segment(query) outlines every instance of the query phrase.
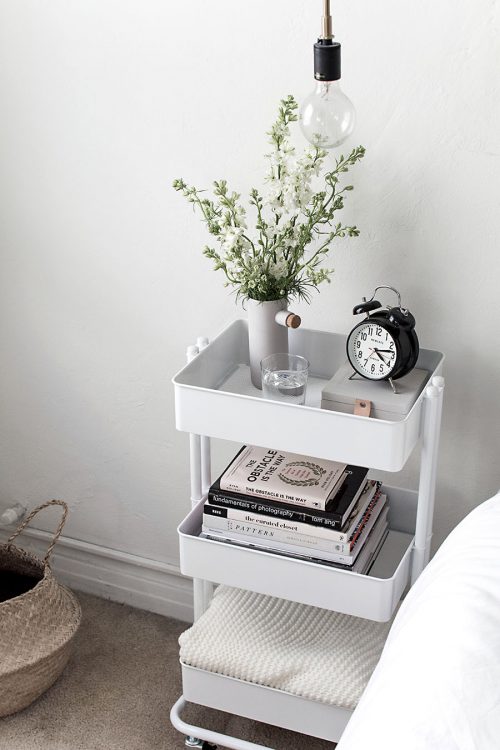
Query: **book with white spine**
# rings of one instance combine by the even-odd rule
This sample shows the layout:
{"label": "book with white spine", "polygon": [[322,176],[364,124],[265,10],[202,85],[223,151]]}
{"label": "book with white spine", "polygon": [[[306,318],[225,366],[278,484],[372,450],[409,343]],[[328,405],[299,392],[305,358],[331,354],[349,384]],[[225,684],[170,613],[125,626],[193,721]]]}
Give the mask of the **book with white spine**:
{"label": "book with white spine", "polygon": [[208,539],[231,545],[253,548],[269,553],[287,557],[292,557],[310,562],[319,563],[359,573],[367,573],[376,560],[379,552],[388,534],[388,521],[384,512],[378,518],[353,565],[347,565],[328,560],[323,556],[301,548],[297,548],[297,552],[291,544],[282,550],[268,546],[264,540],[241,537],[231,538],[223,532],[217,531],[202,532],[201,536]]}
{"label": "book with white spine", "polygon": [[282,451],[251,446],[244,446],[221,476],[219,482],[220,490],[229,492],[275,500],[288,504],[323,510],[331,503],[345,478],[346,464],[328,460],[318,459]]}

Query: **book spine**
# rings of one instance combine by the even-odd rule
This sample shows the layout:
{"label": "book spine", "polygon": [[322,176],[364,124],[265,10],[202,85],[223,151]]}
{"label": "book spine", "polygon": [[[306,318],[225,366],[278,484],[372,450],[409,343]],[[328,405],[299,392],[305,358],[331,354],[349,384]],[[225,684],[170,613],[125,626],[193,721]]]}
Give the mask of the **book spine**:
{"label": "book spine", "polygon": [[242,537],[237,535],[233,535],[229,532],[207,529],[201,532],[200,536],[212,540],[239,547],[254,549],[258,549],[264,552],[281,556],[290,557],[311,562],[324,564],[346,570],[355,570],[355,566],[348,566],[332,562],[328,560],[326,554],[320,557],[312,552],[300,549],[295,550],[293,546],[289,545],[283,550],[267,545],[265,541],[261,542],[255,539]]}
{"label": "book spine", "polygon": [[257,543],[285,552],[292,548],[301,553],[319,557],[325,556],[326,559],[343,564],[350,565],[352,561],[351,556],[336,552],[334,546],[320,538],[274,529],[267,529],[255,524],[210,516],[204,516],[202,531],[207,534],[218,533],[222,535],[229,534],[231,539],[247,538],[250,543],[252,539]]}
{"label": "book spine", "polygon": [[350,544],[350,548],[344,552],[337,549],[338,545],[345,549],[343,545],[330,542],[321,537],[301,533],[293,529],[289,530],[271,525],[267,527],[244,520],[234,520],[230,518],[204,514],[202,532],[209,534],[215,532],[231,534],[231,538],[236,539],[244,537],[249,537],[272,548],[278,549],[286,552],[288,547],[293,547],[302,554],[311,554],[344,565],[351,566],[361,550],[364,543],[386,503],[386,495],[381,495],[373,506],[363,526],[362,533]]}
{"label": "book spine", "polygon": [[350,546],[352,550],[366,535],[367,528],[372,528],[380,512],[387,500],[387,496],[378,492],[372,499],[368,505],[364,514],[358,521],[349,538]]}
{"label": "book spine", "polygon": [[290,534],[299,534],[325,540],[336,552],[349,553],[350,549],[350,543],[345,534],[340,533],[330,528],[317,525],[312,525],[285,517],[270,517],[264,514],[231,507],[220,506],[215,504],[205,503],[204,510],[204,522],[208,524],[211,517],[222,518],[241,523],[249,523],[267,529],[286,532]]}
{"label": "book spine", "polygon": [[331,529],[331,533],[336,535],[334,539],[339,542],[345,542],[348,536],[343,532],[339,530],[341,527],[341,519],[339,515],[336,519],[333,514],[329,513],[328,517],[318,516],[312,515],[298,510],[296,511],[290,510],[284,507],[280,508],[275,505],[267,505],[264,500],[262,503],[251,499],[248,499],[243,496],[239,497],[221,492],[210,492],[208,495],[208,503],[215,505],[227,507],[260,514],[271,517],[280,518],[295,522],[300,522],[314,527],[316,526]]}
{"label": "book spine", "polygon": [[[229,528],[219,528],[214,524],[208,526],[204,523],[201,532],[206,536],[223,541],[226,540],[238,542],[250,546],[255,546],[265,549],[312,559],[320,559],[348,566],[352,565],[350,557],[327,550],[323,550],[315,544],[310,545],[306,543],[284,541],[265,533],[261,527],[254,527],[250,524],[237,524],[233,526],[233,522],[225,520]],[[226,519],[214,519],[218,522]]]}
{"label": "book spine", "polygon": [[352,565],[347,565],[334,562],[328,559],[326,553],[320,555],[288,545],[285,550],[278,549],[267,545],[265,541],[234,535],[230,532],[222,532],[218,530],[213,530],[207,529],[201,533],[203,537],[231,545],[252,549],[256,548],[267,553],[276,554],[309,561],[309,562],[325,564],[331,566],[344,570],[366,573],[373,563],[387,535],[387,522],[382,526],[380,535],[374,550],[370,551],[369,555],[364,556],[360,554]]}
{"label": "book spine", "polygon": [[330,497],[314,499],[308,498],[290,493],[282,493],[267,489],[261,489],[257,486],[249,485],[245,485],[245,487],[238,487],[232,486],[226,490],[248,496],[259,498],[289,505],[295,505],[299,507],[323,511],[326,510],[326,505]]}

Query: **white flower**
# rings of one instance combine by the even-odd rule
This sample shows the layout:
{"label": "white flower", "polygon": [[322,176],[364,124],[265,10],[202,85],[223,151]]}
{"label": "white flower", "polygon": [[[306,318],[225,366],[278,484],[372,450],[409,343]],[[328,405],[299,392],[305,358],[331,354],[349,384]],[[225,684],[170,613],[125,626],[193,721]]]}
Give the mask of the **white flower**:
{"label": "white flower", "polygon": [[287,266],[286,261],[282,260],[276,263],[271,263],[269,267],[269,274],[273,277],[277,279],[281,278],[285,276],[287,272]]}
{"label": "white flower", "polygon": [[[273,169],[269,180],[270,186],[267,196],[267,203],[273,211],[282,208],[289,214],[296,213],[307,206],[313,194],[311,187],[311,181],[313,174],[319,170],[321,165],[317,163],[313,165],[315,155],[313,151],[309,151],[299,160],[295,159],[293,153],[278,151],[272,155]],[[280,168],[280,179],[276,177],[278,164]]]}
{"label": "white flower", "polygon": [[222,244],[223,248],[227,251],[232,251],[238,242],[240,238],[243,233],[243,227],[231,227],[226,228],[224,232],[221,232],[221,237],[223,237]]}
{"label": "white flower", "polygon": [[235,206],[235,220],[238,226],[245,229],[247,228],[246,219],[245,221],[246,211],[243,206]]}
{"label": "white flower", "polygon": [[274,209],[280,209],[282,206],[282,201],[281,197],[282,193],[282,186],[278,181],[273,181],[272,186],[268,193],[267,198],[267,202],[270,207]]}
{"label": "white flower", "polygon": [[287,211],[292,212],[297,208],[296,201],[296,191],[295,186],[291,182],[287,182],[283,187],[283,191],[282,198],[284,207]]}

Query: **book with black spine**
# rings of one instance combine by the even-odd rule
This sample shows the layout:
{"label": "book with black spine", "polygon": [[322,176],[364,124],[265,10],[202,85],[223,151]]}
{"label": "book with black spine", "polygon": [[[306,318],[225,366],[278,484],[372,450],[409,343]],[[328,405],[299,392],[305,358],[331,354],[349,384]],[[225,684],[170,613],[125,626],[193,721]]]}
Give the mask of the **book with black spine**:
{"label": "book with black spine", "polygon": [[[355,515],[346,534],[341,535],[347,538],[343,541],[338,539],[340,533],[329,527],[306,524],[302,522],[279,517],[271,517],[267,515],[230,507],[215,505],[205,502],[203,512],[203,526],[214,528],[213,518],[220,518],[237,523],[250,524],[277,531],[287,531],[289,536],[292,533],[297,535],[298,539],[304,537],[312,537],[323,540],[335,552],[349,555],[356,541],[356,536],[362,530],[364,517],[370,515],[376,501],[380,497],[380,492],[377,486],[371,487],[371,483],[367,483],[367,490],[360,497],[360,504],[364,498],[362,505],[364,511]],[[229,524],[225,525],[217,522],[215,528],[229,528]]]}
{"label": "book with black spine", "polygon": [[312,509],[303,510],[292,506],[270,500],[266,500],[220,491],[218,479],[211,487],[208,494],[207,503],[211,505],[260,514],[264,516],[273,517],[329,529],[333,538],[340,543],[344,543],[348,540],[356,522],[361,518],[368,503],[381,486],[381,482],[374,480],[367,480],[362,490],[352,508],[342,528],[340,528],[338,516],[335,511],[319,511]]}

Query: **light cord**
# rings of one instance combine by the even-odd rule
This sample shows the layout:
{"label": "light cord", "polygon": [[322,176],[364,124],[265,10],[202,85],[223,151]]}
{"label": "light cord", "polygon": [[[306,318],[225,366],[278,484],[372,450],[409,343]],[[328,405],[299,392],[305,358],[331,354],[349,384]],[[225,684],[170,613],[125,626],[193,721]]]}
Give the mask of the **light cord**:
{"label": "light cord", "polygon": [[331,40],[334,36],[333,34],[332,19],[330,3],[330,0],[324,0],[324,7],[322,21],[322,39]]}

